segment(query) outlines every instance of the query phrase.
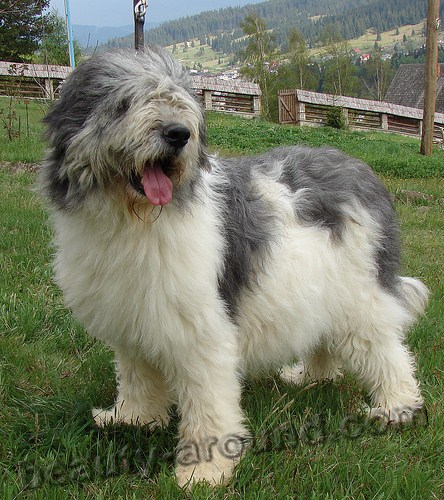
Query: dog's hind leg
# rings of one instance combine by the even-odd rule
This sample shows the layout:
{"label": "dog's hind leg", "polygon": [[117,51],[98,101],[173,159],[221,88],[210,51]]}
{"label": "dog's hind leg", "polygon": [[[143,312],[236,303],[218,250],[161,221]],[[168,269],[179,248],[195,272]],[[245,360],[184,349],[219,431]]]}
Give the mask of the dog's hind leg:
{"label": "dog's hind leg", "polygon": [[334,380],[342,375],[341,367],[338,361],[327,347],[323,346],[316,349],[312,354],[308,355],[297,364],[284,366],[279,373],[281,378],[288,383],[299,385],[303,385],[324,380]]}
{"label": "dog's hind leg", "polygon": [[379,289],[372,294],[369,302],[361,306],[360,317],[356,322],[354,329],[338,344],[338,351],[346,367],[357,376],[370,392],[372,400],[372,407],[370,411],[370,417],[380,419],[393,424],[410,421],[423,404],[418,383],[414,375],[415,367],[413,358],[403,342],[404,329],[411,324],[412,316],[399,299]]}
{"label": "dog's hind leg", "polygon": [[118,350],[116,354],[116,371],[118,391],[118,395],[114,406],[109,410],[93,409],[93,416],[97,425],[101,426],[111,423],[125,423],[135,425],[148,425],[152,427],[167,426],[169,419],[168,409],[170,404],[170,393],[162,374],[145,361],[139,358],[134,358]]}

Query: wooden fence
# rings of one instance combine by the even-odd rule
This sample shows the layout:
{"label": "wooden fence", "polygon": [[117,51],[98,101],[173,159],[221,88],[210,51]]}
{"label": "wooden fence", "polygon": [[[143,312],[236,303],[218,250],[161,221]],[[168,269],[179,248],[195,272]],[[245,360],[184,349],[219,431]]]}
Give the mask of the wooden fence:
{"label": "wooden fence", "polygon": [[0,61],[0,96],[10,96],[24,98],[32,98],[53,99],[58,97],[59,90],[61,85],[71,70],[71,67],[48,65],[39,65],[33,64],[15,63]]}
{"label": "wooden fence", "polygon": [[[318,93],[297,89],[279,91],[279,123],[315,126],[322,126],[327,124],[329,111],[334,107],[340,108],[347,126],[353,129],[364,130],[378,130],[416,136],[421,136],[423,111],[420,109],[401,106],[389,103]],[[435,129],[434,134],[435,140],[442,143],[444,138],[444,113],[435,113]]]}
{"label": "wooden fence", "polygon": [[[38,65],[4,62],[0,62],[0,96],[12,96],[22,98],[54,99],[58,97],[61,85],[72,69],[64,66]],[[248,117],[260,116],[261,108],[261,92],[258,85],[240,80],[225,80],[215,77],[192,76],[192,84],[197,94],[201,96],[205,109],[237,114]]]}
{"label": "wooden fence", "polygon": [[261,92],[259,86],[253,83],[240,80],[225,80],[215,77],[210,77],[194,76],[192,78],[194,90],[202,97],[205,110],[213,110],[239,114],[249,117],[255,117],[260,116],[261,110]]}

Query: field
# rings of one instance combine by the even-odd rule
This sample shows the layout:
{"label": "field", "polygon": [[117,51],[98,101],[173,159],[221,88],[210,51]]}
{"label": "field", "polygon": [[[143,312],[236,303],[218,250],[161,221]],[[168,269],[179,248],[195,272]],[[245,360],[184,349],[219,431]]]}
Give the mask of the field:
{"label": "field", "polygon": [[[211,46],[206,44],[201,46],[199,39],[195,39],[187,41],[188,47],[184,51],[184,43],[178,43],[176,46],[176,51],[173,52],[173,46],[164,47],[173,54],[173,56],[185,66],[191,69],[199,69],[198,65],[201,64],[203,69],[213,72],[223,71],[229,68],[229,57],[213,50]],[[192,47],[193,42],[195,46]]]}
{"label": "field", "polygon": [[386,52],[392,53],[394,48],[397,43],[402,45],[405,36],[412,43],[414,48],[415,48],[425,45],[425,38],[423,32],[425,21],[424,21],[415,25],[405,25],[398,28],[398,34],[395,29],[380,33],[381,39],[377,41],[377,34],[375,30],[368,30],[365,34],[358,38],[350,40],[350,44],[353,48],[357,47],[364,51],[372,52],[376,40],[378,45]]}
{"label": "field", "polygon": [[2,228],[0,267],[1,297],[0,320],[0,499],[22,498],[51,499],[73,498],[80,499],[149,499],[308,498],[351,499],[444,498],[444,413],[443,388],[444,275],[444,150],[436,149],[432,158],[420,157],[418,140],[393,135],[277,126],[260,120],[250,121],[219,114],[208,115],[211,151],[234,155],[258,152],[276,145],[302,143],[315,146],[333,145],[366,161],[376,169],[394,197],[401,222],[404,248],[403,273],[423,278],[433,293],[427,313],[408,334],[408,342],[415,354],[427,410],[409,427],[398,429],[379,428],[358,415],[366,396],[352,378],[300,388],[283,384],[272,374],[260,380],[246,380],[242,401],[255,441],[229,485],[213,489],[200,484],[189,495],[175,485],[173,449],[176,443],[177,416],[167,430],[150,433],[147,429],[118,426],[99,430],[94,426],[89,410],[94,406],[108,406],[113,402],[115,386],[111,353],[100,343],[90,338],[63,306],[61,294],[52,281],[50,231],[43,206],[32,190],[35,174],[28,163],[39,163],[43,149],[38,109],[32,109],[32,132],[10,142],[1,130],[0,205]]}
{"label": "field", "polygon": [[[380,40],[377,40],[377,33],[375,29],[368,29],[365,34],[357,38],[352,39],[348,41],[349,46],[354,49],[360,49],[361,51],[370,53],[373,51],[375,42],[377,42],[379,47],[387,54],[392,54],[394,50],[395,45],[398,44],[402,47],[404,43],[404,49],[408,45],[409,49],[413,50],[425,45],[425,38],[423,34],[423,30],[425,21],[412,25],[406,25],[398,27],[398,33],[394,29],[380,33]],[[311,56],[318,56],[324,50],[321,48],[315,48],[310,50]],[[404,42],[404,35],[408,41]]]}

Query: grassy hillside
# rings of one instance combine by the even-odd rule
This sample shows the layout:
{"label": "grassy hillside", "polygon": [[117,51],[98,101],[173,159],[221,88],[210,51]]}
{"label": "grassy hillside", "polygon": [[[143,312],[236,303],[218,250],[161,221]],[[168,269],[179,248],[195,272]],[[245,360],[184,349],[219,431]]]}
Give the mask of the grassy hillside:
{"label": "grassy hillside", "polygon": [[219,52],[214,51],[210,45],[206,44],[200,44],[199,39],[186,40],[188,47],[184,50],[185,42],[165,47],[182,65],[191,69],[201,69],[208,70],[211,72],[220,72],[229,68],[230,57]]}
{"label": "grassy hillside", "polygon": [[[425,43],[425,36],[422,34],[425,20],[415,24],[402,26],[397,29],[393,29],[380,33],[380,40],[377,40],[377,35],[376,30],[372,29],[368,30],[365,34],[357,38],[350,40],[351,47],[356,47],[368,52],[372,51],[375,41],[386,53],[392,53],[396,45],[397,45],[406,49],[408,44],[413,48],[417,48],[423,46]],[[404,41],[405,37],[408,38],[406,42]]]}
{"label": "grassy hillside", "polygon": [[[351,48],[357,48],[364,52],[373,52],[375,41],[385,54],[391,55],[397,49],[403,52],[408,52],[422,47],[425,43],[425,38],[423,34],[424,20],[416,24],[403,26],[380,33],[378,38],[377,31],[373,28],[368,29],[365,34],[357,38],[352,38],[349,42]],[[177,50],[173,52],[174,45],[170,45],[166,47],[184,66],[192,69],[198,67],[199,62],[204,70],[206,69],[212,72],[218,72],[226,70],[230,67],[230,61],[233,55],[214,51],[211,46],[206,44],[202,46],[204,50],[203,55],[199,52],[201,48],[199,39],[186,40],[188,47],[185,51],[183,49],[185,41],[175,44]],[[323,47],[315,47],[309,50],[310,55],[316,58],[322,53]],[[279,57],[285,60],[285,52]],[[441,32],[440,37],[444,37],[444,32]],[[190,46],[194,42],[195,48]]]}
{"label": "grassy hillside", "polygon": [[[178,416],[167,430],[151,433],[147,429],[120,426],[98,430],[93,424],[89,409],[112,404],[115,391],[112,356],[102,344],[90,338],[63,306],[61,294],[52,281],[50,231],[42,204],[32,191],[35,173],[7,164],[0,165],[0,212],[2,216],[2,237],[0,241],[0,498],[7,500],[22,498],[51,499],[180,499],[357,498],[442,498],[442,469],[444,416],[442,348],[444,279],[442,271],[444,260],[444,150],[436,150],[432,159],[420,158],[418,141],[391,135],[345,132],[328,129],[281,127],[261,121],[250,121],[219,114],[209,114],[209,138],[212,151],[232,155],[256,153],[277,145],[296,143],[337,146],[373,164],[394,196],[402,227],[404,252],[403,273],[423,278],[433,293],[427,313],[410,332],[407,340],[416,357],[427,410],[411,427],[389,430],[371,424],[357,415],[366,395],[350,376],[336,383],[322,383],[302,389],[281,383],[275,375],[245,382],[242,401],[256,444],[243,460],[230,484],[213,490],[201,484],[189,496],[176,486],[173,473]],[[43,145],[33,135],[34,147],[26,149],[26,136],[5,149],[5,136],[0,135],[2,161],[39,161]],[[413,197],[409,191],[421,191],[426,197]]]}

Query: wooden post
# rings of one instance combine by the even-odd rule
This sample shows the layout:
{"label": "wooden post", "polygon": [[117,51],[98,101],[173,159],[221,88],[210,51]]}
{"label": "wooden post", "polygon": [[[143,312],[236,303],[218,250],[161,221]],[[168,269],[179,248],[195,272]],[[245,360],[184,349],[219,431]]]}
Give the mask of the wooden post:
{"label": "wooden post", "polygon": [[144,27],[145,17],[147,6],[147,0],[133,0],[134,13],[135,31],[135,50],[140,51],[144,51]]}
{"label": "wooden post", "polygon": [[52,79],[49,77],[48,77],[44,79],[45,87],[45,98],[46,98],[52,101],[53,99],[54,101],[54,91]]}
{"label": "wooden post", "polygon": [[207,110],[211,110],[212,108],[212,91],[210,90],[203,90],[204,109]]}
{"label": "wooden post", "polygon": [[306,117],[306,110],[305,103],[298,101],[297,102],[296,122],[297,125],[305,125]]}
{"label": "wooden post", "polygon": [[260,116],[261,112],[261,97],[259,96],[253,96],[253,114],[256,116]]}
{"label": "wooden post", "polygon": [[345,126],[348,127],[349,125],[349,109],[344,107],[342,107],[341,110],[344,120]]}
{"label": "wooden post", "polygon": [[435,107],[436,103],[436,87],[438,54],[438,34],[440,23],[439,14],[440,0],[428,0],[427,30],[426,41],[426,60],[424,90],[424,105],[422,133],[420,153],[427,156],[432,155],[434,126]]}

